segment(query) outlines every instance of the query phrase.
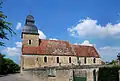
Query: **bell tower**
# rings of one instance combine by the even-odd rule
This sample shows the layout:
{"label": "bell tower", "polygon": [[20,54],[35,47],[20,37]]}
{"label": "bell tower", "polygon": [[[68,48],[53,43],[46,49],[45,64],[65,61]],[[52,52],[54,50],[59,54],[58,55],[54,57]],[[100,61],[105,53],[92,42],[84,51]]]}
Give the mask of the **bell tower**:
{"label": "bell tower", "polygon": [[32,15],[28,15],[26,18],[26,21],[24,27],[22,31],[22,45],[25,46],[38,46],[39,44],[39,35],[38,30],[34,23],[35,23],[34,17]]}

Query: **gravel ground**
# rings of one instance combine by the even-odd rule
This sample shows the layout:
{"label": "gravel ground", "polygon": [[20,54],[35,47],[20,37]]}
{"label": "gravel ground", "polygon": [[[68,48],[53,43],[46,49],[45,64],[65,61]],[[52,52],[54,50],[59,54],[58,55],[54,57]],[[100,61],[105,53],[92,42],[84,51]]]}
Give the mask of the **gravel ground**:
{"label": "gravel ground", "polygon": [[29,80],[28,80],[23,76],[18,73],[16,74],[11,74],[4,76],[0,76],[0,81],[31,81]]}

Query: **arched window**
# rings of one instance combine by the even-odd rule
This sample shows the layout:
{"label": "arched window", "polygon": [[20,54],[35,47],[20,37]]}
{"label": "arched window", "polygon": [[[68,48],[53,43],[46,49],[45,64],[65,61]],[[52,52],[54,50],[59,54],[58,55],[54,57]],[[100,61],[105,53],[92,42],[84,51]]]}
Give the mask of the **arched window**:
{"label": "arched window", "polygon": [[78,64],[80,65],[81,64],[81,60],[79,56],[78,58]]}
{"label": "arched window", "polygon": [[96,58],[94,58],[93,61],[93,63],[96,63]]}
{"label": "arched window", "polygon": [[86,56],[84,59],[84,60],[85,65],[87,61],[86,60]]}
{"label": "arched window", "polygon": [[47,57],[45,55],[44,60],[44,62],[47,62]]}
{"label": "arched window", "polygon": [[57,63],[59,63],[59,57],[57,57]]}
{"label": "arched window", "polygon": [[37,57],[37,62],[39,60]]}
{"label": "arched window", "polygon": [[71,57],[69,57],[69,63],[71,63]]}
{"label": "arched window", "polygon": [[32,41],[30,40],[28,41],[29,45],[32,44]]}

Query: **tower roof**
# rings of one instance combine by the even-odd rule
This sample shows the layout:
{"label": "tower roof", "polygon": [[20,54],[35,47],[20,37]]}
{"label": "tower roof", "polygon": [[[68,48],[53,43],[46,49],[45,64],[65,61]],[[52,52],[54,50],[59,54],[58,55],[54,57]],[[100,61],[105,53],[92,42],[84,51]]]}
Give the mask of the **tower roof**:
{"label": "tower roof", "polygon": [[31,15],[29,15],[25,18],[28,20],[33,20],[34,22],[34,17]]}
{"label": "tower roof", "polygon": [[32,15],[28,15],[26,18],[26,21],[24,27],[22,31],[22,33],[33,34],[38,34],[38,30],[34,23],[35,23],[34,17]]}

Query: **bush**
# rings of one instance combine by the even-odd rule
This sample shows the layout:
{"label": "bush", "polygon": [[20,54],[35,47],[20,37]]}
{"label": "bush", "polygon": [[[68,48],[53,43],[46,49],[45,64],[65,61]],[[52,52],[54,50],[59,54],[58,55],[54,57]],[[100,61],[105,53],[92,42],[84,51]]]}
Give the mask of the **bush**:
{"label": "bush", "polygon": [[118,71],[120,70],[120,66],[115,66],[111,67],[104,67],[99,69],[98,80],[99,81],[119,81],[119,72]]}
{"label": "bush", "polygon": [[1,68],[0,73],[1,74],[6,74],[19,72],[20,68],[18,64],[15,63],[15,62],[8,58],[3,58],[5,57],[1,58],[1,63],[0,68],[1,66],[0,70]]}

